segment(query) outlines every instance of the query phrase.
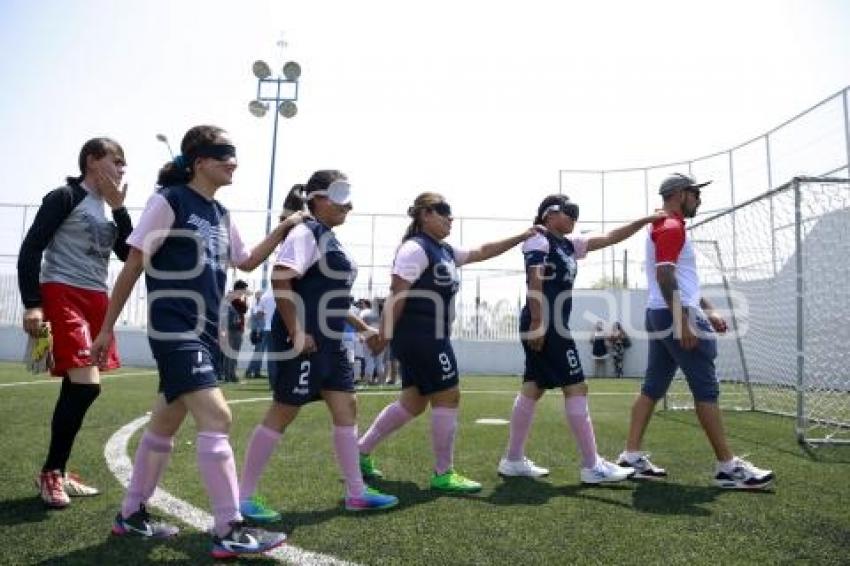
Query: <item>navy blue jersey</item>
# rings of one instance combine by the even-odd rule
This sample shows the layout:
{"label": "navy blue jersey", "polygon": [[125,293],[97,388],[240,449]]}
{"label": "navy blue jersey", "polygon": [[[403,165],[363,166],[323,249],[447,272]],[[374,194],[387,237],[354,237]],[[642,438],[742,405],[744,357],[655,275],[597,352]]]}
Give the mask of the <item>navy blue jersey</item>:
{"label": "navy blue jersey", "polygon": [[421,334],[426,333],[435,338],[438,328],[443,336],[448,337],[454,315],[454,298],[459,288],[460,279],[456,264],[454,251],[450,245],[437,241],[429,236],[420,233],[412,237],[423,249],[428,259],[428,266],[414,282],[406,299],[403,310],[395,328],[395,332],[405,334],[411,332]]}
{"label": "navy blue jersey", "polygon": [[152,254],[146,272],[149,312],[148,334],[153,354],[157,358],[176,350],[196,349],[199,341],[214,350],[218,350],[218,331],[221,302],[225,292],[226,270],[231,265],[230,222],[226,208],[215,200],[209,200],[185,185],[160,188],[158,194],[166,199],[174,214],[174,221],[168,234],[156,252]]}
{"label": "navy blue jersey", "polygon": [[[542,234],[538,234],[526,241],[522,247],[527,274],[530,267],[544,266],[542,291],[546,300],[543,314],[544,320],[548,320],[547,332],[555,332],[558,325],[568,329],[572,303],[571,294],[577,272],[577,259],[585,257],[587,249],[587,240],[583,238],[561,238],[547,232]],[[530,319],[530,314],[527,300],[521,314],[521,330],[527,330]]]}
{"label": "navy blue jersey", "polygon": [[[327,341],[340,343],[345,327],[347,313],[352,303],[351,289],[357,274],[357,267],[353,260],[344,249],[332,230],[319,222],[311,219],[305,220],[304,225],[314,236],[318,253],[318,260],[310,266],[302,276],[292,282],[293,291],[300,297],[304,304],[303,325],[306,333],[311,334],[318,343]],[[271,330],[276,334],[282,333],[284,338],[288,337],[288,333],[276,309]]]}

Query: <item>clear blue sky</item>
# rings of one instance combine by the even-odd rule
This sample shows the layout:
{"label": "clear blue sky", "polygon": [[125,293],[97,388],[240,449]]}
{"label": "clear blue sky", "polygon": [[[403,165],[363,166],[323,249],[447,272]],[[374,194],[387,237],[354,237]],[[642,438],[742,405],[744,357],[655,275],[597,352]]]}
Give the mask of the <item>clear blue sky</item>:
{"label": "clear blue sky", "polygon": [[220,193],[224,203],[237,208],[264,208],[266,200],[272,121],[249,116],[246,105],[256,91],[250,63],[260,56],[277,66],[282,60],[275,43],[283,31],[289,44],[285,57],[298,60],[304,69],[298,117],[280,124],[276,202],[291,184],[305,179],[314,168],[333,167],[348,172],[355,186],[357,212],[403,212],[415,194],[426,188],[446,193],[461,214],[529,217],[540,197],[556,189],[559,168],[613,168],[679,160],[714,152],[753,137],[850,83],[850,3],[842,0],[666,2],[556,2],[528,0],[510,2],[230,1],[3,0],[0,4],[0,127],[0,157],[7,178],[0,188],[0,202],[33,203],[75,169],[77,152],[85,138],[106,134],[119,140],[127,151],[131,206],[143,204],[167,153],[153,137],[163,131],[176,146],[185,129],[197,123],[214,123],[229,129],[239,146],[240,165],[235,185]]}

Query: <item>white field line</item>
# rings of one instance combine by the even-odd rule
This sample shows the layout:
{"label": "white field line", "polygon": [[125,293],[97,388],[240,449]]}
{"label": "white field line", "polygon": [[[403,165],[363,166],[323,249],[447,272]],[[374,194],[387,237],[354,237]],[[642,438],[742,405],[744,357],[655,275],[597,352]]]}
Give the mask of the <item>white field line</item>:
{"label": "white field line", "polygon": [[[0,384],[0,388],[5,387],[53,384],[59,385],[63,382],[59,376],[46,379],[39,379],[30,381],[6,383]],[[154,369],[148,371],[111,374],[101,374],[101,380],[135,376],[149,375],[153,375],[157,373]]]}
{"label": "white field line", "polygon": [[[131,422],[119,429],[107,442],[104,449],[104,456],[111,472],[126,489],[132,470],[132,464],[127,452],[129,438],[149,421],[149,414]],[[176,518],[202,532],[207,531],[212,525],[213,520],[210,514],[192,505],[173,496],[161,488],[157,488],[148,504]],[[265,556],[273,557],[280,562],[306,566],[356,566],[358,564],[341,560],[334,557],[304,550],[288,544],[284,545],[265,554]],[[244,399],[241,403],[268,399]]]}

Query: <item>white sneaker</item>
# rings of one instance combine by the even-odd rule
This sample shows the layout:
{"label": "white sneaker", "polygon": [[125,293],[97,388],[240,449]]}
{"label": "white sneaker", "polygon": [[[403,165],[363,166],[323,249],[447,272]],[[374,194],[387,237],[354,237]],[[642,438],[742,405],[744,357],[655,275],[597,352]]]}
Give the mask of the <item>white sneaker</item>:
{"label": "white sneaker", "polygon": [[630,462],[625,451],[619,455],[617,463],[618,466],[634,469],[633,479],[649,479],[662,478],[667,476],[667,471],[663,468],[656,466],[649,459],[650,453],[641,452],[639,458]]}
{"label": "white sneaker", "polygon": [[625,480],[634,474],[634,469],[622,467],[606,460],[599,456],[595,465],[593,468],[582,468],[580,474],[581,482],[587,484],[613,483]]}
{"label": "white sneaker", "polygon": [[78,475],[66,472],[64,478],[64,489],[67,494],[72,497],[84,497],[97,495],[101,492],[96,488],[90,485],[85,484]]}
{"label": "white sneaker", "polygon": [[732,471],[724,471],[720,463],[717,463],[714,479],[715,484],[720,487],[730,489],[761,489],[769,486],[773,481],[775,477],[773,471],[758,468],[751,463],[739,457],[734,457]]}
{"label": "white sneaker", "polygon": [[505,458],[501,459],[498,466],[498,473],[503,476],[541,477],[549,475],[549,470],[545,468],[535,465],[534,462],[524,456],[522,460],[509,460]]}

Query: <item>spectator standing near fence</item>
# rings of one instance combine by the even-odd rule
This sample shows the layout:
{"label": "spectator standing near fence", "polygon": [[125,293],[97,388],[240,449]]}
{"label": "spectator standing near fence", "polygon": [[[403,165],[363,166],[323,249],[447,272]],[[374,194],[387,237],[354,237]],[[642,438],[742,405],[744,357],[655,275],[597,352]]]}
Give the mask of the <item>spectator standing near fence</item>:
{"label": "spectator standing near fence", "polygon": [[594,361],[594,377],[604,377],[607,366],[607,360],[609,355],[606,335],[603,321],[599,321],[595,324],[593,333],[590,339],[592,349],[591,354]]}
{"label": "spectator standing near fence", "polygon": [[223,353],[224,365],[223,375],[226,382],[238,383],[237,368],[239,356],[244,338],[248,308],[246,299],[248,284],[243,280],[236,280],[232,292],[228,294],[225,320],[226,342],[226,347]]}
{"label": "spectator standing near fence", "polygon": [[631,346],[631,341],[629,337],[625,332],[620,322],[615,322],[612,328],[612,332],[609,338],[609,343],[611,347],[611,354],[615,372],[615,376],[618,378],[623,378],[623,372],[625,351]]}
{"label": "spectator standing near fence", "polygon": [[[108,138],[92,138],[82,146],[78,160],[80,176],[67,178],[65,185],[50,192],[45,196],[23,241],[18,256],[18,278],[20,294],[24,305],[23,329],[34,338],[48,322],[53,332],[53,364],[51,375],[63,378],[52,416],[48,455],[36,480],[43,503],[49,508],[65,508],[70,502],[69,496],[92,496],[100,492],[66,469],[75,440],[88,410],[100,393],[100,373],[121,367],[114,344],[101,364],[90,356],[92,337],[99,332],[108,301],[107,284],[109,258],[113,251],[122,262],[128,255],[126,239],[132,230],[132,224],[124,204],[127,186],[120,188],[125,166],[124,151],[118,143]],[[106,214],[106,206],[111,210],[111,221]]]}

